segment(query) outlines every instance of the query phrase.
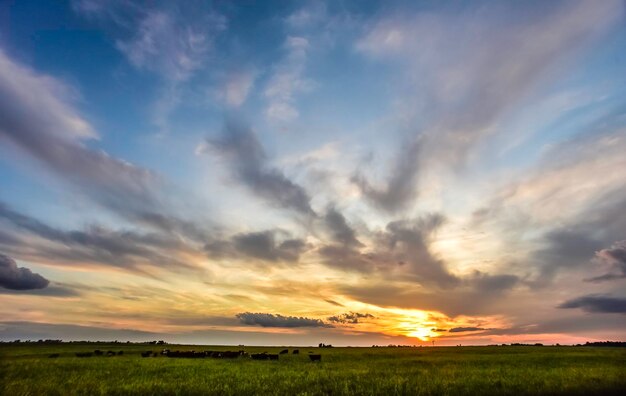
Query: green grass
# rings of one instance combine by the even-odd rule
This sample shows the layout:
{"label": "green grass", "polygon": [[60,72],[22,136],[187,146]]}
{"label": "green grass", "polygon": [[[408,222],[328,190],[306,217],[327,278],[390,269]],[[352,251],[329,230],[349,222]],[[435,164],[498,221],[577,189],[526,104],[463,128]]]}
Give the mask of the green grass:
{"label": "green grass", "polygon": [[[300,355],[281,355],[279,361],[255,361],[243,358],[233,360],[169,358],[164,357],[142,358],[138,352],[145,350],[159,351],[162,347],[141,345],[67,344],[59,345],[5,344],[0,346],[0,394],[13,396],[50,394],[111,395],[145,394],[158,395],[185,395],[189,394],[240,395],[260,394],[269,395],[391,395],[396,394],[419,395],[568,395],[572,394],[587,395],[626,394],[626,349],[589,347],[461,347],[409,348],[300,348]],[[94,350],[124,350],[124,356],[77,358],[73,353]],[[181,346],[168,345],[169,349],[222,350],[239,350],[239,347]],[[245,351],[276,353],[283,348],[269,347],[244,347]],[[311,363],[306,355],[308,351],[322,354],[322,363]],[[60,358],[47,358],[50,353],[61,353]]]}

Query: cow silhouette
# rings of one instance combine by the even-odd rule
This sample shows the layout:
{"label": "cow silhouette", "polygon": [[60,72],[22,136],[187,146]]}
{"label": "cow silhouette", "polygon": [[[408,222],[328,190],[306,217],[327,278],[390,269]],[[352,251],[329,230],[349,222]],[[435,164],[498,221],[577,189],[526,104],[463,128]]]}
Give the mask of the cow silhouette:
{"label": "cow silhouette", "polygon": [[309,359],[312,361],[321,361],[321,355],[319,354],[309,354]]}

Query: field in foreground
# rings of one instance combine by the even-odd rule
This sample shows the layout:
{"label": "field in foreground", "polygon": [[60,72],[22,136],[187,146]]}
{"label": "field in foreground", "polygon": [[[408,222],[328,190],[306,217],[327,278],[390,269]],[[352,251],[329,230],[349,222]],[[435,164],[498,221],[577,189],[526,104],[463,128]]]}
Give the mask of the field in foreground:
{"label": "field in foreground", "polygon": [[[201,394],[230,395],[236,394],[297,395],[407,394],[411,395],[568,394],[626,394],[626,348],[597,347],[442,347],[426,348],[299,348],[299,355],[280,355],[279,361],[258,361],[242,357],[230,360],[208,358],[198,359],[158,357],[141,358],[140,351],[160,351],[162,347],[131,344],[92,344],[24,345],[0,344],[0,393],[4,395],[81,394],[86,395],[109,394],[119,395],[136,394],[172,395]],[[265,352],[278,353],[283,347],[227,347],[166,345],[171,350],[244,350],[250,353]],[[122,356],[78,358],[75,352],[88,352],[94,349],[124,351]],[[309,351],[322,354],[322,362],[311,362],[307,355]],[[61,355],[57,358],[47,357],[56,353]]]}

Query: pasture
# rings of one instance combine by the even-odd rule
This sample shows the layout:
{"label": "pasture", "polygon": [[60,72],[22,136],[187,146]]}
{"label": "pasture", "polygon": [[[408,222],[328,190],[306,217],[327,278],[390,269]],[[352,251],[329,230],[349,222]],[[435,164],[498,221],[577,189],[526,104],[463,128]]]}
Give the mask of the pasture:
{"label": "pasture", "polygon": [[[254,394],[275,395],[498,395],[587,395],[626,394],[626,348],[590,347],[522,347],[508,346],[486,347],[355,348],[332,348],[298,347],[300,353],[281,354],[278,360],[256,360],[246,356],[228,359],[152,356],[142,357],[141,352],[162,350],[229,351],[245,350],[247,354],[269,353],[276,354],[288,347],[236,347],[121,344],[50,344],[0,344],[0,394],[5,395],[131,395],[135,394],[166,395],[250,395]],[[89,353],[96,349],[104,351],[103,356],[77,357],[76,353]],[[308,353],[321,354],[321,361],[310,361]],[[107,350],[116,351],[115,356],[106,356]]]}

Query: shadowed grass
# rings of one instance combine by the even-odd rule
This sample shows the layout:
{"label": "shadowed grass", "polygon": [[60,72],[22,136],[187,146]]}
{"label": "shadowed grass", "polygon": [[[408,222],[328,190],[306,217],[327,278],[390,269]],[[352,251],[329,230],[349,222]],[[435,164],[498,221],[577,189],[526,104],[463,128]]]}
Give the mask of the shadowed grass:
{"label": "shadowed grass", "polygon": [[[453,395],[500,394],[505,395],[620,394],[626,387],[626,350],[621,348],[571,347],[459,347],[417,348],[300,348],[300,355],[281,355],[279,361],[254,361],[246,358],[228,359],[194,359],[157,357],[141,358],[140,351],[162,349],[155,346],[118,344],[6,345],[0,346],[0,392],[5,395],[75,394],[86,395],[110,394],[115,395],[142,394],[167,395],[206,394],[223,395],[249,394],[290,395],[371,395],[376,394]],[[76,358],[74,352],[88,352],[94,349],[124,351],[123,356]],[[183,346],[168,345],[169,350],[239,350],[239,347]],[[275,353],[284,348],[262,347],[244,347],[250,353],[264,352]],[[322,363],[311,363],[306,355],[310,351],[322,354]],[[50,353],[61,353],[58,359],[47,358]]]}

